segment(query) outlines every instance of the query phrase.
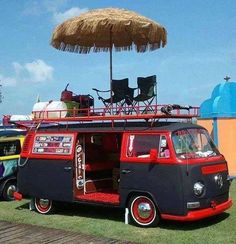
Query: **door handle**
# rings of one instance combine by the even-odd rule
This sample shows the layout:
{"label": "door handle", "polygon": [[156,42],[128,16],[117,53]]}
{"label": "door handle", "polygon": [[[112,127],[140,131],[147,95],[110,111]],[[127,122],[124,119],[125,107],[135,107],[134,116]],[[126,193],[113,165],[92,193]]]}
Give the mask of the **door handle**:
{"label": "door handle", "polygon": [[66,171],[69,171],[73,168],[69,166],[68,167],[64,167],[65,172]]}
{"label": "door handle", "polygon": [[125,169],[121,171],[122,174],[126,174],[131,173],[131,170],[127,169]]}

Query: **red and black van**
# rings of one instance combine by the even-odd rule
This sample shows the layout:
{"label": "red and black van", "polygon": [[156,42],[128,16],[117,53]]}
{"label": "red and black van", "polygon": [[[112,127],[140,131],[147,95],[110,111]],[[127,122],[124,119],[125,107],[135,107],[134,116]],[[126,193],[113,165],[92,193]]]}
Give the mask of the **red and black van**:
{"label": "red and black van", "polygon": [[191,123],[169,122],[137,122],[92,122],[59,124],[40,128],[27,134],[20,158],[17,183],[19,191],[14,195],[32,196],[35,209],[40,213],[45,214],[49,213],[52,209],[54,202],[78,202],[108,205],[125,209],[126,220],[130,221],[139,226],[147,227],[157,225],[160,219],[166,219],[182,221],[193,221],[219,214],[231,207],[232,201],[229,197],[229,186],[227,162],[217,149],[206,130],[202,127]]}

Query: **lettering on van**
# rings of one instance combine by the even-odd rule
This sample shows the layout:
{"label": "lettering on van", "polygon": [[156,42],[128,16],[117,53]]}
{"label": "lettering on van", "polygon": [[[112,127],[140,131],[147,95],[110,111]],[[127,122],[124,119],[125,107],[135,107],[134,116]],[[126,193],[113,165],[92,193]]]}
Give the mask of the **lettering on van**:
{"label": "lettering on van", "polygon": [[33,150],[32,153],[37,154],[49,154],[66,155],[70,155],[72,151],[73,139],[74,139],[72,135],[63,134],[59,135],[57,133],[56,137],[55,135],[46,134],[42,134],[37,136],[36,136],[34,140]]}
{"label": "lettering on van", "polygon": [[82,147],[79,143],[79,141],[76,146],[75,154],[76,170],[76,185],[77,189],[82,189],[84,185],[83,173],[84,171],[83,155],[83,151]]}

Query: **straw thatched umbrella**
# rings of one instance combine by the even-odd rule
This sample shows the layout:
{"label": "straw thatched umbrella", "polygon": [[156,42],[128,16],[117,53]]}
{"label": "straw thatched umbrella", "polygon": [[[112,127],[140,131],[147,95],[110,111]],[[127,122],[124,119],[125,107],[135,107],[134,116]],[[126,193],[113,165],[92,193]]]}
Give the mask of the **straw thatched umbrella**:
{"label": "straw thatched umbrella", "polygon": [[130,50],[134,47],[137,52],[142,52],[155,50],[166,45],[167,39],[166,29],[156,22],[149,19],[134,12],[123,9],[111,8],[106,8],[104,9],[98,9],[89,11],[80,15],[80,16],[69,19],[56,27],[53,33],[51,41],[51,45],[59,50],[72,52],[83,53],[106,51],[110,51],[110,83],[112,80],[112,50],[114,49],[117,51],[126,50]]}

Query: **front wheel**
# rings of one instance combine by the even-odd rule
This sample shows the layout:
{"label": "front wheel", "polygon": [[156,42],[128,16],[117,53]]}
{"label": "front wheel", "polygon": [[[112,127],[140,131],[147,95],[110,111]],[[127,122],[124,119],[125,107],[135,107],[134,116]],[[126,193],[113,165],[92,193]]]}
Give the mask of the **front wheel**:
{"label": "front wheel", "polygon": [[131,219],[134,224],[141,227],[152,227],[157,226],[160,220],[158,211],[157,210],[156,206],[152,200],[152,199],[147,196],[141,196],[143,195],[138,196],[132,196],[129,202],[129,211],[131,214]]}
{"label": "front wheel", "polygon": [[47,214],[52,213],[53,209],[53,205],[51,200],[47,199],[39,198],[34,198],[34,204],[36,211],[42,214]]}
{"label": "front wheel", "polygon": [[2,196],[4,200],[8,201],[12,201],[15,200],[14,197],[14,195],[13,195],[16,190],[16,182],[13,181],[11,182],[6,183],[6,185],[4,187]]}

